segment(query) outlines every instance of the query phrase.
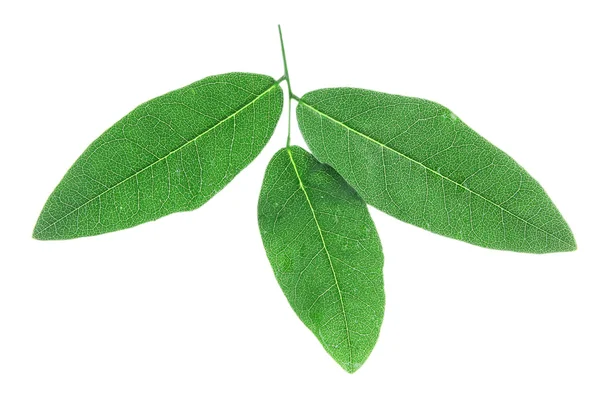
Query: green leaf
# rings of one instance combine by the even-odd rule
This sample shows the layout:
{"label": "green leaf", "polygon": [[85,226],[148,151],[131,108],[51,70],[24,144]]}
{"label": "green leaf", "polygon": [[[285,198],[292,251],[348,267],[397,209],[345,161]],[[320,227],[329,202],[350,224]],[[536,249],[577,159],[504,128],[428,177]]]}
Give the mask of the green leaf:
{"label": "green leaf", "polygon": [[278,282],[293,309],[308,328],[315,334],[326,350],[344,369],[351,373],[357,370],[365,361],[376,343],[383,317],[385,300],[383,288],[383,255],[377,232],[364,202],[358,195],[332,168],[317,161],[312,155],[300,148],[293,146],[279,151],[272,159],[266,171],[258,206],[259,225],[264,245]]}
{"label": "green leaf", "polygon": [[267,76],[243,73],[231,73],[209,77],[149,101],[139,106],[111,127],[89,146],[68,171],[47,201],[35,227],[33,237],[39,239],[65,239],[95,235],[127,228],[176,212],[197,209],[225,186],[258,155],[271,136],[282,111],[283,93],[276,80]]}
{"label": "green leaf", "polygon": [[575,240],[567,224],[540,185],[510,157],[477,134],[445,107],[431,101],[352,88],[336,88],[313,91],[303,96],[297,108],[299,126],[309,146],[319,160],[329,164],[345,178],[369,204],[399,219],[439,234],[489,248],[535,253],[570,251],[576,248]]}

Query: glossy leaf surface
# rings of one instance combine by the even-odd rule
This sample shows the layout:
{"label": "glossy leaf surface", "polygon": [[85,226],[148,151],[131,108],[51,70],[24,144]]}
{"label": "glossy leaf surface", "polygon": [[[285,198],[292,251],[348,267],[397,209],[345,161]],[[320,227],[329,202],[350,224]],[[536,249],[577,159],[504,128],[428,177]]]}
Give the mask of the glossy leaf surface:
{"label": "glossy leaf surface", "polygon": [[209,77],[151,100],[139,106],[111,127],[89,146],[68,171],[47,201],[34,230],[34,237],[38,239],[64,239],[95,235],[131,227],[176,212],[196,209],[217,193],[257,156],[270,138],[282,111],[283,95],[278,83],[272,77],[243,73],[231,73]]}
{"label": "glossy leaf surface", "polygon": [[364,201],[330,166],[320,163],[309,153],[298,147],[281,149],[272,159],[267,169],[260,196],[258,210],[259,225],[264,245],[276,277],[291,306],[307,327],[315,334],[326,350],[344,369],[351,373],[357,370],[366,360],[377,340],[384,313],[383,256],[380,241]]}
{"label": "glossy leaf surface", "polygon": [[432,101],[352,88],[337,88],[313,91],[303,96],[297,108],[299,126],[310,148],[319,160],[329,164],[345,178],[369,204],[397,218],[436,233],[488,248],[535,253],[542,253],[574,250],[576,246],[574,238],[566,222],[540,185],[510,157],[477,134],[448,109]]}

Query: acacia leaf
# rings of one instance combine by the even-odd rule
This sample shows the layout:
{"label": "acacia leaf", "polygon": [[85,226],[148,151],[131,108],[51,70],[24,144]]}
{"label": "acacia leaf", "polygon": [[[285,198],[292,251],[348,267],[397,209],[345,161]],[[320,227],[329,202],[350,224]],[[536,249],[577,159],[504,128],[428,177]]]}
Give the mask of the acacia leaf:
{"label": "acacia leaf", "polygon": [[268,76],[244,73],[232,73],[209,77],[141,104],[105,132],[89,146],[68,171],[46,202],[35,227],[33,237],[39,239],[66,239],[95,235],[127,228],[176,212],[196,209],[217,193],[257,156],[272,135],[282,110],[283,94],[278,82]]}
{"label": "acacia leaf", "polygon": [[314,333],[325,349],[344,369],[351,373],[357,370],[365,361],[376,343],[383,317],[385,300],[383,286],[383,253],[377,232],[363,200],[330,166],[318,162],[312,155],[301,148],[295,146],[281,150],[275,154],[267,168],[258,205],[259,226],[265,248],[278,282],[293,309],[306,326]]}
{"label": "acacia leaf", "polygon": [[574,238],[566,222],[540,185],[514,160],[473,131],[447,108],[427,100],[352,88],[334,88],[309,92],[300,99],[297,111],[299,126],[305,139],[315,156],[321,161],[329,164],[346,179],[367,203],[399,219],[439,234],[488,248],[535,253],[542,253],[574,250],[576,246]]}

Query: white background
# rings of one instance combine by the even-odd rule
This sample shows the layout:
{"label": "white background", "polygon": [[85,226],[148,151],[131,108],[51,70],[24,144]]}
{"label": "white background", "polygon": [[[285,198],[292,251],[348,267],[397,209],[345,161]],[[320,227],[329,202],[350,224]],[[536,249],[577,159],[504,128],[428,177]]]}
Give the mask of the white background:
{"label": "white background", "polygon": [[[412,1],[339,3],[299,1],[274,3],[213,1],[209,2],[69,2],[55,1],[4,1],[0,7],[0,232],[0,393],[324,393],[600,393],[600,272],[598,194],[600,100],[599,15],[594,1],[475,1]],[[257,198],[265,168],[272,154],[286,142],[286,124],[282,120],[264,152],[222,192],[196,212],[174,215],[121,232],[72,241],[42,242],[31,239],[32,229],[45,200],[67,169],[93,139],[141,102],[210,75],[238,71],[283,75],[276,24],[282,23],[292,83],[297,96],[321,87],[351,86],[431,99],[452,108],[464,121],[523,165],[544,187],[573,229],[580,249],[572,253],[533,255],[487,250],[429,233],[371,209],[385,250],[386,314],[378,343],[366,364],[355,375],[348,375],[327,354],[291,310],[277,284],[263,250],[256,219]],[[295,125],[291,141],[304,145]]]}

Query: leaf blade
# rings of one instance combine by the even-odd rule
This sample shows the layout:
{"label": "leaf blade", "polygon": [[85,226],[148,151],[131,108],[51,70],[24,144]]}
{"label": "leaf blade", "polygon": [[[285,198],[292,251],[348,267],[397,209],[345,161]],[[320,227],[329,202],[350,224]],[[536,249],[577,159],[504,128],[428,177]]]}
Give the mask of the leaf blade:
{"label": "leaf blade", "polygon": [[299,125],[305,139],[317,158],[333,166],[359,193],[368,203],[399,219],[439,234],[489,248],[536,253],[574,250],[576,246],[570,229],[554,205],[539,184],[510,157],[477,134],[446,108],[430,101],[353,88],[334,88],[309,92],[301,99],[297,109]]}
{"label": "leaf blade", "polygon": [[301,148],[293,146],[281,150],[275,154],[267,169],[258,204],[259,224],[264,246],[278,282],[292,307],[302,321],[317,337],[329,354],[348,372],[355,372],[365,361],[376,342],[383,317],[385,298],[383,290],[383,256],[378,236],[365,204],[352,188],[330,167],[321,163]]}
{"label": "leaf blade", "polygon": [[[41,213],[33,233],[35,239],[67,239],[100,234],[127,228],[176,212],[195,209],[202,205],[227,184],[258,155],[272,134],[282,109],[284,93],[273,78],[257,74],[231,73],[209,77],[151,100],[137,107],[95,140],[76,161],[50,196]],[[224,155],[227,161],[221,160]]]}

